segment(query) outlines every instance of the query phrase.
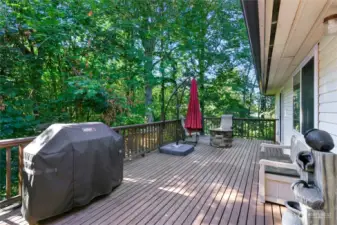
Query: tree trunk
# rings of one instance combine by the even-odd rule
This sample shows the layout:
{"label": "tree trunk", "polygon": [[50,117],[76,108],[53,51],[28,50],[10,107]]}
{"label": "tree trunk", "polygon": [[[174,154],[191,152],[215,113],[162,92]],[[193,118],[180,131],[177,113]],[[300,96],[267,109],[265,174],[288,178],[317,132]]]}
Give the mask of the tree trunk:
{"label": "tree trunk", "polygon": [[250,90],[248,90],[249,80],[249,75],[251,70],[252,64],[250,61],[247,71],[245,72],[247,73],[245,73],[243,78],[245,83],[244,85],[243,92],[243,103],[246,105],[247,92]]}
{"label": "tree trunk", "polygon": [[199,93],[200,105],[202,120],[202,135],[204,132],[204,125],[203,123],[205,115],[205,88],[204,83],[205,85],[205,61],[204,63],[205,55],[205,48],[204,43],[201,47],[200,51],[199,60],[199,85],[200,89]]}
{"label": "tree trunk", "polygon": [[164,113],[165,107],[165,83],[164,78],[162,78],[161,85],[161,121],[163,121],[165,116],[165,111]]}
{"label": "tree trunk", "polygon": [[151,106],[153,102],[152,90],[153,86],[153,76],[152,72],[153,68],[153,53],[155,49],[155,38],[148,38],[146,37],[142,39],[142,43],[145,50],[145,52],[146,60],[144,69],[145,85],[145,106],[146,114],[145,112],[146,119],[148,123],[153,122],[154,119],[153,114],[151,107]]}
{"label": "tree trunk", "polygon": [[248,118],[251,114],[251,108],[253,103],[253,99],[254,89],[256,87],[257,83],[257,79],[256,78],[252,87],[251,87],[249,99],[248,115]]}

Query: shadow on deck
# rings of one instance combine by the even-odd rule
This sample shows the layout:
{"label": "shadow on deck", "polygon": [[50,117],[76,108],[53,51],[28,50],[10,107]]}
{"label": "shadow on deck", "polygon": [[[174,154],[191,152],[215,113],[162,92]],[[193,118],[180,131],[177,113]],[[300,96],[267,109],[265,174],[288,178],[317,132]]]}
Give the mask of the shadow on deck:
{"label": "shadow on deck", "polygon": [[[203,137],[192,154],[184,157],[167,155],[154,152],[149,154],[145,157],[125,163],[123,183],[109,195],[95,200],[89,205],[51,219],[41,222],[41,224],[162,224],[257,224],[281,224],[281,219],[284,207],[273,204],[261,204],[257,201],[258,187],[258,162],[259,146],[263,141],[255,140],[235,139],[232,148],[227,149],[213,148],[208,145],[208,139]],[[1,211],[0,216],[0,224],[27,224],[20,214],[20,209],[12,211]]]}

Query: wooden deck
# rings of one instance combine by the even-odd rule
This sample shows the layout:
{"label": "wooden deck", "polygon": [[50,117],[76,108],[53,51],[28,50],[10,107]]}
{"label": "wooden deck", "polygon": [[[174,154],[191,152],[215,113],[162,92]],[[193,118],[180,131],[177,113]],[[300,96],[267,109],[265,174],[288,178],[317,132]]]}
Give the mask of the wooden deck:
{"label": "wooden deck", "polygon": [[[235,139],[232,149],[217,149],[209,146],[206,139],[202,139],[193,153],[185,157],[173,156],[156,153],[152,153],[143,158],[130,161],[125,163],[123,184],[108,196],[99,199],[87,206],[73,211],[53,219],[41,222],[41,224],[124,224],[212,224],[250,225],[281,224],[281,218],[285,208],[274,204],[261,204],[257,201],[258,187],[258,163],[259,146],[262,141],[253,140]],[[0,224],[27,224],[18,209],[13,211],[1,211],[0,216]]]}

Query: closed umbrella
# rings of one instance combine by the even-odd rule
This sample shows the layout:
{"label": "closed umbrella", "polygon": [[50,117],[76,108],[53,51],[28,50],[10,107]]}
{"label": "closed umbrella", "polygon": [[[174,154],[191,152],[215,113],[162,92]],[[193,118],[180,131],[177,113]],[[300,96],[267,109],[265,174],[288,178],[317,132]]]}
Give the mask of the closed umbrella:
{"label": "closed umbrella", "polygon": [[190,94],[190,98],[188,108],[188,110],[185,122],[185,128],[191,133],[196,131],[200,131],[202,128],[202,126],[201,119],[202,121],[200,107],[198,96],[197,83],[195,79],[196,78],[193,78],[191,84]]}

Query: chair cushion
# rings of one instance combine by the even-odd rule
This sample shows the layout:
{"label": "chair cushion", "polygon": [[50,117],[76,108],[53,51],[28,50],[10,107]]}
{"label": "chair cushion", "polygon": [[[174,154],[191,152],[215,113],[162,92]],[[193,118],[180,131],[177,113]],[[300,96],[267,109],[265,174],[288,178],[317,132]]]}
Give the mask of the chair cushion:
{"label": "chair cushion", "polygon": [[289,155],[285,154],[283,154],[283,150],[281,148],[277,149],[273,148],[266,148],[264,152],[260,152],[260,159],[263,159],[275,161],[287,163],[292,163],[292,161]]}
{"label": "chair cushion", "polygon": [[297,178],[301,177],[300,176],[296,170],[283,168],[274,167],[270,166],[266,166],[265,168],[265,172],[269,174],[284,176],[292,177]]}
{"label": "chair cushion", "polygon": [[[266,148],[265,152],[260,152],[260,159],[264,159],[274,161],[288,163],[292,163],[290,156],[288,155],[283,154],[283,150],[281,149],[270,149]],[[271,174],[285,176],[293,177],[297,178],[300,177],[300,176],[296,170],[291,169],[281,168],[270,166],[266,166],[265,168],[265,172]]]}

